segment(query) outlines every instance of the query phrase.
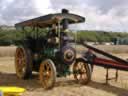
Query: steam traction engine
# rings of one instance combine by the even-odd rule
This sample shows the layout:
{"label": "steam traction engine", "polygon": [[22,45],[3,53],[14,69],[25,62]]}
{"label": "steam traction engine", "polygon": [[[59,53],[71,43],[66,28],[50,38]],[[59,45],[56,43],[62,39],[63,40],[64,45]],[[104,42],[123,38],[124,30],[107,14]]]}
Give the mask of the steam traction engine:
{"label": "steam traction engine", "polygon": [[[79,83],[86,84],[90,81],[91,75],[91,68],[89,64],[86,63],[84,59],[80,58],[76,58],[76,49],[71,46],[71,42],[75,41],[74,39],[69,36],[67,31],[69,23],[70,24],[80,23],[85,21],[85,18],[78,15],[69,13],[68,10],[64,9],[63,8],[62,13],[50,14],[36,18],[19,23],[18,22],[15,26],[18,30],[18,28],[23,29],[24,33],[24,38],[17,48],[16,51],[15,58],[15,62],[16,74],[19,78],[23,79],[27,79],[31,78],[32,74],[32,70],[33,71],[39,72],[39,78],[41,83],[45,89],[48,89],[53,87],[56,80],[56,76],[59,77],[65,76],[69,74],[73,73],[74,77]],[[41,31],[45,33],[45,35],[40,35],[40,29],[44,29]],[[69,69],[72,64],[73,66],[73,71],[72,73]],[[29,28],[33,31],[26,35],[27,32],[30,31]],[[35,35],[30,35],[32,33]]]}

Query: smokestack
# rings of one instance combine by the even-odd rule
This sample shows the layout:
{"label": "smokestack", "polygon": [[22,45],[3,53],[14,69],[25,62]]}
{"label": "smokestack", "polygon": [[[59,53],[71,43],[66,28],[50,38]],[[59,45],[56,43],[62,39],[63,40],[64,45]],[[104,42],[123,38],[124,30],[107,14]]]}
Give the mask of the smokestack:
{"label": "smokestack", "polygon": [[[62,23],[63,29],[63,30],[68,29],[68,25],[69,23],[68,19],[63,19]],[[62,14],[68,14],[70,12],[66,9],[62,9]]]}
{"label": "smokestack", "polygon": [[66,9],[62,9],[62,14],[68,14],[70,12]]}

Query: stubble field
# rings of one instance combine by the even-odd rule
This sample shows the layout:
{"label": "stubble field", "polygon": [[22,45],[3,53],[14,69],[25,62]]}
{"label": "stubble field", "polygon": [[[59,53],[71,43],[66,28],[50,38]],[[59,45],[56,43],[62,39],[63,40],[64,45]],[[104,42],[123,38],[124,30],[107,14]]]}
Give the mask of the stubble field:
{"label": "stubble field", "polygon": [[[34,75],[32,80],[21,80],[16,77],[15,72],[14,59],[14,55],[16,47],[14,46],[10,46],[12,47],[0,47],[0,86],[13,86],[22,87],[26,89],[27,91],[22,95],[25,96],[128,96],[128,72],[119,71],[119,77],[117,82],[114,81],[116,80],[109,81],[109,85],[105,85],[105,80],[106,70],[103,68],[95,66],[94,69],[92,76],[92,80],[88,85],[84,85],[76,84],[72,76],[68,76],[65,78],[57,78],[57,80],[54,88],[50,90],[44,90],[40,84],[38,78],[38,73]],[[128,46],[95,46],[97,47],[108,52],[112,53],[117,56],[126,59],[128,56]],[[110,77],[113,77],[115,72],[115,70],[110,70],[109,73],[110,73]],[[76,48],[79,50],[84,50],[83,48],[79,47]],[[116,50],[116,51],[114,50],[115,48]]]}

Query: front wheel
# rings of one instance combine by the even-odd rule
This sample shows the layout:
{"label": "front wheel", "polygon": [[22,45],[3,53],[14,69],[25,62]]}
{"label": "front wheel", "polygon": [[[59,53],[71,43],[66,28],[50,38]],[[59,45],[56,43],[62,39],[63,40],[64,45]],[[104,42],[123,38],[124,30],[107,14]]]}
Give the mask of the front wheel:
{"label": "front wheel", "polygon": [[39,76],[40,82],[42,85],[44,89],[49,89],[53,87],[56,80],[56,68],[52,60],[48,59],[44,61],[43,61],[40,66],[39,72]]}
{"label": "front wheel", "polygon": [[76,81],[81,84],[87,84],[91,79],[91,71],[89,67],[89,64],[83,60],[81,59],[76,59],[76,61],[73,66],[73,74]]}

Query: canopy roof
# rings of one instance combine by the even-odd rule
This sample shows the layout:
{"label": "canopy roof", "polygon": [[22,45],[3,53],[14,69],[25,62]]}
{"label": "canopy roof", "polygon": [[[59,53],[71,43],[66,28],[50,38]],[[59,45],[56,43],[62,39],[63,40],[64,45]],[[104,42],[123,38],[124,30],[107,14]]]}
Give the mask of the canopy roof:
{"label": "canopy roof", "polygon": [[80,23],[85,22],[85,18],[81,16],[74,14],[69,13],[67,12],[65,13],[61,12],[63,13],[50,14],[43,16],[42,16],[32,19],[25,21],[15,24],[15,27],[24,27],[28,26],[33,27],[38,27],[42,28],[47,27],[53,24],[57,24],[59,21],[61,23],[62,20],[67,19],[69,22],[69,24]]}

